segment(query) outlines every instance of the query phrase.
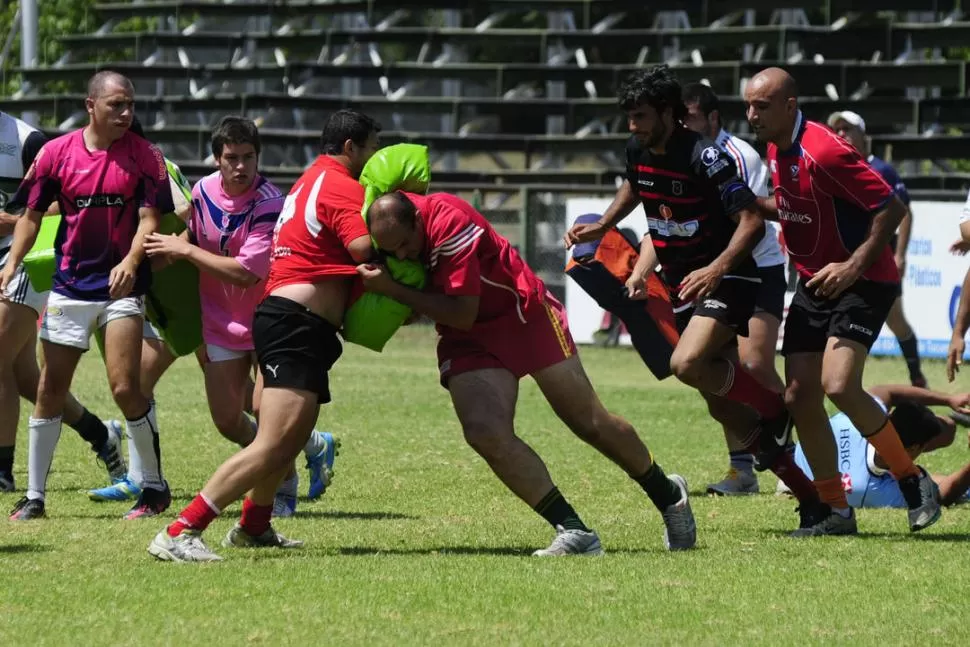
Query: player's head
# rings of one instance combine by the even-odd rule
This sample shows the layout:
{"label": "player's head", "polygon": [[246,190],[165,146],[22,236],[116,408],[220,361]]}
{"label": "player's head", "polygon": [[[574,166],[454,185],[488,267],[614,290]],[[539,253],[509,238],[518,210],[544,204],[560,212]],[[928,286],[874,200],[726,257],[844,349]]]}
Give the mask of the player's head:
{"label": "player's head", "polygon": [[361,112],[350,109],[342,109],[332,114],[324,125],[321,138],[321,150],[323,154],[340,158],[354,179],[358,178],[366,163],[379,147],[378,133],[382,130],[377,121]]}
{"label": "player's head", "polygon": [[211,151],[221,174],[223,188],[228,195],[238,195],[246,192],[256,179],[259,155],[261,149],[258,128],[252,120],[238,116],[225,116],[217,125],[211,137]]}
{"label": "player's head", "polygon": [[392,192],[379,198],[372,203],[366,215],[369,232],[379,248],[384,252],[399,259],[420,259],[424,250],[425,236],[420,214],[416,206],[402,192]]}
{"label": "player's head", "polygon": [[754,76],[747,84],[744,91],[744,100],[747,105],[747,118],[753,130],[760,141],[771,142],[784,141],[791,136],[797,117],[798,105],[798,89],[794,78],[787,72],[778,67],[764,69]]}
{"label": "player's head", "polygon": [[618,92],[618,102],[621,109],[626,112],[629,130],[643,147],[652,148],[664,143],[673,131],[676,124],[683,121],[687,112],[682,100],[681,85],[667,65],[658,65],[649,70],[639,70],[631,74],[620,86]]}
{"label": "player's head", "polygon": [[832,113],[827,120],[827,124],[840,136],[854,147],[862,154],[866,154],[867,149],[866,136],[866,127],[864,119],[858,114],[852,111],[846,110]]}
{"label": "player's head", "polygon": [[926,406],[909,402],[902,402],[893,408],[890,414],[890,418],[904,446],[912,456],[949,446],[954,441],[956,426],[952,419],[944,416],[938,416]]}
{"label": "player's head", "polygon": [[130,79],[116,72],[102,70],[89,79],[85,106],[90,118],[90,124],[98,134],[111,140],[120,139],[130,127],[134,114],[134,89]]}
{"label": "player's head", "polygon": [[712,139],[716,137],[721,128],[721,122],[718,97],[711,87],[703,83],[695,82],[684,86],[682,95],[687,113],[684,119],[684,124],[690,129]]}

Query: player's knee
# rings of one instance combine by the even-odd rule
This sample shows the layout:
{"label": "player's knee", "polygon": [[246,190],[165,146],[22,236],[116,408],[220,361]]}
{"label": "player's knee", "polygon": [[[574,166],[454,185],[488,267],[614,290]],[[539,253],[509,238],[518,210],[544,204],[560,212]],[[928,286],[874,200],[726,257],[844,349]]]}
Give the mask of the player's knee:
{"label": "player's knee", "polygon": [[482,422],[474,421],[463,425],[463,433],[466,443],[482,457],[487,459],[503,454],[503,448],[513,435],[511,429],[503,430],[501,425],[491,422]]}
{"label": "player's knee", "polygon": [[147,408],[147,404],[136,383],[133,381],[125,379],[115,381],[111,385],[112,396],[115,402],[128,419],[134,419],[145,414]]}
{"label": "player's knee", "polygon": [[860,395],[862,390],[861,385],[857,385],[850,377],[842,375],[837,375],[831,376],[823,375],[822,382],[822,387],[826,396],[828,396],[837,407],[843,410],[843,403]]}
{"label": "player's knee", "polygon": [[678,353],[675,349],[670,361],[670,369],[677,379],[689,385],[695,384],[699,380],[702,363],[699,357],[686,352]]}

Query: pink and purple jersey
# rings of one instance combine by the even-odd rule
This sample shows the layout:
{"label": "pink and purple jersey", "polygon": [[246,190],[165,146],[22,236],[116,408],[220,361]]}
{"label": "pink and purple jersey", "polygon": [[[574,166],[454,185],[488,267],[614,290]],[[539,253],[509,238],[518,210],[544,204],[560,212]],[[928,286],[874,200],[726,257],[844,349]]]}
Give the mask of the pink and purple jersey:
{"label": "pink and purple jersey", "polygon": [[278,188],[261,176],[257,176],[250,190],[239,196],[228,196],[223,189],[221,176],[218,170],[196,183],[192,191],[193,213],[189,228],[196,244],[205,251],[235,259],[244,269],[259,277],[260,283],[247,287],[233,285],[205,272],[200,272],[200,292],[203,322],[204,342],[235,350],[253,350],[252,323],[255,309],[261,299],[265,280],[269,271],[273,232],[283,204],[284,196]]}
{"label": "pink and purple jersey", "polygon": [[[53,201],[58,201],[62,218],[54,243],[56,267],[52,288],[54,292],[83,301],[109,301],[109,273],[128,255],[138,227],[140,208],[157,208],[160,214],[173,210],[167,170],[161,152],[143,138],[127,133],[105,150],[87,150],[81,129],[59,137],[44,145],[26,175],[20,189],[29,209],[46,211]],[[131,296],[143,296],[151,284],[151,276],[148,261],[139,266]]]}

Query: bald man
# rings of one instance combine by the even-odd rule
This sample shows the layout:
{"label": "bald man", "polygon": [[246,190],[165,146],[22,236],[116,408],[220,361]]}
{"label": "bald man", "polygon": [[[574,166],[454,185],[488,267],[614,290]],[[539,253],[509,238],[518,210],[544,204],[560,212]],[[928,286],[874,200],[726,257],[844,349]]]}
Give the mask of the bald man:
{"label": "bald man", "polygon": [[35,242],[43,214],[55,200],[63,216],[55,241],[56,271],[40,334],[46,362],[41,372],[35,409],[29,421],[30,447],[27,494],[12,511],[11,520],[27,520],[45,516],[46,481],[60,433],[68,392],[80,356],[89,349],[91,333],[100,328],[104,331],[105,364],[114,400],[126,417],[128,439],[142,459],[143,491],[127,518],[156,515],[168,507],[171,495],[161,473],[158,433],[153,408],[141,392],[139,380],[145,293],[152,279],[144,248],[145,237],[157,229],[160,215],[173,209],[167,171],[160,150],[128,131],[133,117],[134,93],[131,81],[115,72],[101,72],[91,77],[86,105],[90,120],[88,126],[55,139],[42,146],[19,188],[26,202],[26,213],[17,222],[8,261],[0,275],[0,292],[7,289],[25,255]]}
{"label": "bald man", "polygon": [[514,432],[514,415],[520,379],[530,374],[559,418],[577,435],[623,469],[649,496],[665,522],[664,543],[668,550],[692,549],[697,537],[685,479],[675,474],[668,478],[626,420],[606,410],[589,382],[568,329],[564,308],[516,252],[470,204],[453,195],[440,193],[427,196],[395,193],[377,199],[366,214],[371,235],[384,253],[425,262],[431,269],[431,290],[422,292],[396,282],[382,266],[368,264],[357,267],[367,290],[391,297],[436,321],[439,334],[438,357],[441,385],[448,389],[467,442],[481,456],[504,484],[555,528],[557,534],[549,547],[533,553],[537,556],[602,555],[599,536],[584,523],[553,482],[542,459]]}
{"label": "bald man", "polygon": [[823,503],[816,512],[816,524],[795,531],[796,537],[857,533],[856,518],[847,501],[837,465],[837,449],[824,405],[826,394],[884,459],[907,500],[910,531],[917,531],[936,523],[941,513],[938,488],[926,471],[913,463],[884,409],[863,389],[862,376],[867,355],[900,292],[900,279],[889,243],[906,210],[887,182],[866,163],[859,152],[826,126],[806,120],[799,109],[795,80],[780,68],[768,68],[751,79],[745,90],[748,120],[760,140],[768,143],[767,158],[775,190],[774,198],[761,203],[780,224],[789,253],[800,279],[786,319],[782,352],[786,360],[786,398]]}

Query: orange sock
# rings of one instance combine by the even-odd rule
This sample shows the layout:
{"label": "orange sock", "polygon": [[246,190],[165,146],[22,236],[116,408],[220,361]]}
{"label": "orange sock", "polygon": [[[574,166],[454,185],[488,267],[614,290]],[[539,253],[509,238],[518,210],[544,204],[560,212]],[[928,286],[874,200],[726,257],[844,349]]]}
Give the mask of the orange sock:
{"label": "orange sock", "polygon": [[827,504],[834,508],[844,509],[849,507],[846,497],[841,476],[830,479],[814,481],[814,485],[818,491],[820,499]]}
{"label": "orange sock", "polygon": [[885,425],[874,434],[866,438],[889,467],[891,474],[898,480],[910,476],[919,476],[920,472],[902,444],[891,420],[887,418]]}

